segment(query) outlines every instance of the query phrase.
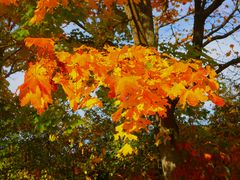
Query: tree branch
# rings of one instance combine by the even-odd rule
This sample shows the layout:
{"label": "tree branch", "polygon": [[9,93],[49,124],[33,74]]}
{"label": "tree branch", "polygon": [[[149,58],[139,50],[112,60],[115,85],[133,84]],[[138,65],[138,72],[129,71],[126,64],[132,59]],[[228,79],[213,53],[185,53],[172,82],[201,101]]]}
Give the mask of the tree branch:
{"label": "tree branch", "polygon": [[17,62],[16,60],[14,63],[13,61],[13,64],[11,66],[9,72],[3,77],[7,78],[11,75],[21,70],[17,70],[13,71],[14,67]]}
{"label": "tree branch", "polygon": [[232,65],[236,65],[236,64],[240,63],[240,57],[233,59],[228,62],[227,63],[218,65],[218,69],[216,71],[217,75],[218,74],[227,68]]}
{"label": "tree branch", "polygon": [[[136,25],[136,27],[140,41],[140,44],[143,43],[143,45],[148,45],[148,42],[144,33],[144,31],[141,20],[140,19],[138,10],[137,12],[136,4],[131,0],[127,1],[129,2],[129,6],[132,14],[132,19],[133,17],[134,22]],[[145,42],[141,42],[142,39]]]}
{"label": "tree branch", "polygon": [[206,0],[203,0],[201,5],[203,9],[204,7],[205,9],[206,1]]}
{"label": "tree branch", "polygon": [[191,12],[177,19],[173,20],[173,21],[159,26],[159,28],[161,28],[167,26],[171,24],[173,24],[189,16],[190,15],[191,15],[195,12]]}
{"label": "tree branch", "polygon": [[221,29],[230,21],[234,14],[238,9],[237,5],[236,7],[224,22],[219,26],[215,29],[210,32],[206,35],[203,37],[205,38],[209,37]]}
{"label": "tree branch", "polygon": [[211,42],[215,40],[221,39],[225,38],[229,36],[235,32],[240,29],[240,25],[236,26],[235,28],[223,35],[218,35],[211,38],[203,43],[203,47],[207,45]]}
{"label": "tree branch", "polygon": [[[5,78],[7,78],[12,74],[16,72],[18,71],[13,71],[14,69],[15,64],[16,66],[17,60],[15,60],[12,64],[9,71],[5,76]],[[14,55],[18,53],[23,47],[21,47],[14,52],[8,56],[4,58],[4,62],[5,61],[10,58]]]}
{"label": "tree branch", "polygon": [[221,4],[226,0],[214,0],[214,1],[209,7],[205,9],[203,14],[204,16],[204,18],[206,18],[220,6],[221,6]]}
{"label": "tree branch", "polygon": [[77,20],[73,20],[74,23],[78,26],[85,31],[89,33],[85,27],[79,22]]}

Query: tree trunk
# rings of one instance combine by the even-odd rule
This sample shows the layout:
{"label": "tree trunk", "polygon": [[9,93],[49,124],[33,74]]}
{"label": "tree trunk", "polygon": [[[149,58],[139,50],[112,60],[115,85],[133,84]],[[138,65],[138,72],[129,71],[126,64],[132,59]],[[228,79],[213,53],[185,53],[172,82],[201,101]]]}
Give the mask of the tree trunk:
{"label": "tree trunk", "polygon": [[[133,0],[128,0],[128,4],[125,7],[125,11],[129,20],[132,32],[135,45],[140,45],[157,48],[157,44],[154,32],[153,20],[152,9],[150,0],[140,0],[139,4],[134,3]],[[167,108],[167,117],[160,119],[158,115],[155,116],[159,121],[161,125],[160,128],[163,129],[169,129],[171,133],[171,140],[166,143],[159,146],[159,150],[161,155],[161,160],[164,179],[168,180],[172,179],[172,174],[178,163],[179,162],[175,144],[175,137],[178,133],[178,128],[174,114],[176,104],[178,100],[173,101],[169,100],[171,107]],[[155,127],[158,128],[160,127]]]}
{"label": "tree trunk", "polygon": [[161,119],[160,121],[161,125],[160,128],[161,126],[160,132],[162,128],[163,129],[167,129],[170,130],[170,134],[171,140],[166,142],[166,144],[161,144],[159,147],[159,148],[161,155],[161,159],[163,174],[165,180],[170,180],[174,178],[172,173],[178,164],[180,163],[179,154],[176,149],[176,143],[175,141],[179,134],[179,129],[177,123],[176,124],[175,111],[176,105],[178,101],[178,99],[173,100],[173,101],[169,99],[169,104],[172,106],[168,107],[167,108],[167,115],[166,117]]}
{"label": "tree trunk", "polygon": [[188,53],[189,57],[197,59],[200,59],[203,46],[204,33],[204,29],[205,19],[206,21],[204,14],[204,7],[202,7],[202,1],[200,0],[196,0],[194,1],[195,3],[194,7],[195,11],[194,18],[193,37],[193,41],[192,41],[194,49],[194,52],[188,51]]}
{"label": "tree trunk", "polygon": [[125,5],[125,11],[130,23],[131,30],[133,35],[134,43],[136,45],[140,45],[152,47],[156,47],[157,46],[157,42],[155,41],[154,30],[152,12],[151,1],[149,0],[142,0],[137,4],[132,1],[134,0],[128,0],[128,4]]}

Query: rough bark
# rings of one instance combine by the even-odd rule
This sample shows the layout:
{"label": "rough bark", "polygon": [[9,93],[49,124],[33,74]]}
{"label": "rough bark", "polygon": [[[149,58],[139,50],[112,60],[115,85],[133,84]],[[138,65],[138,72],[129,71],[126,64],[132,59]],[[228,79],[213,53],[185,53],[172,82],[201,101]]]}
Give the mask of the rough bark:
{"label": "rough bark", "polygon": [[194,19],[193,36],[193,41],[192,41],[194,48],[195,52],[191,53],[189,50],[188,55],[189,53],[190,57],[198,59],[200,58],[200,55],[202,51],[203,46],[204,32],[205,17],[203,16],[204,12],[204,9],[201,4],[201,0],[195,0],[195,10]]}
{"label": "rough bark", "polygon": [[[131,29],[133,36],[135,46],[136,45],[141,45],[151,47],[157,47],[157,43],[154,34],[154,30],[152,13],[151,2],[150,0],[140,0],[139,4],[134,3],[133,0],[128,0],[128,4],[125,7],[125,11],[129,20]],[[161,124],[160,128],[170,129],[171,133],[171,140],[166,143],[159,146],[159,149],[161,156],[162,167],[164,179],[169,180],[167,179],[172,179],[172,173],[176,167],[178,162],[178,156],[175,145],[175,135],[178,134],[178,129],[174,115],[175,108],[177,100],[173,101],[169,100],[170,107],[167,108],[167,117],[160,119],[156,114],[156,118],[159,118],[159,121]]]}
{"label": "rough bark", "polygon": [[171,140],[169,141],[165,144],[160,145],[159,148],[161,155],[161,159],[163,174],[165,180],[170,180],[174,179],[173,172],[174,170],[180,162],[179,153],[176,148],[176,143],[175,141],[179,134],[179,131],[177,123],[176,124],[175,111],[176,105],[178,101],[178,99],[172,100],[168,99],[170,106],[171,107],[167,107],[167,115],[166,117],[161,119],[160,121],[161,125],[161,128],[170,130],[170,134]]}
{"label": "rough bark", "polygon": [[128,4],[125,5],[125,11],[129,20],[130,25],[133,36],[135,46],[136,45],[140,45],[152,47],[156,47],[157,42],[155,41],[154,32],[153,20],[152,13],[151,1],[149,0],[142,0],[137,4],[132,0],[128,0]]}

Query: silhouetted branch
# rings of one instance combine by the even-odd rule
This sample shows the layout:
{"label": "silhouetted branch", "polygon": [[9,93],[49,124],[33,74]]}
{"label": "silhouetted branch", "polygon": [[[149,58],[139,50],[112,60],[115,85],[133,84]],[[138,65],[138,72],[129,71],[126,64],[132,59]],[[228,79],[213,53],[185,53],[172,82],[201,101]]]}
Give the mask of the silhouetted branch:
{"label": "silhouetted branch", "polygon": [[209,37],[224,27],[231,19],[235,13],[238,9],[238,6],[236,6],[236,7],[224,22],[215,29],[210,32],[206,35],[205,35],[204,39],[205,38]]}
{"label": "silhouetted branch", "polygon": [[206,18],[220,6],[221,6],[221,4],[226,0],[214,0],[214,1],[209,7],[205,9],[203,14],[204,18]]}
{"label": "silhouetted branch", "polygon": [[240,63],[240,57],[233,59],[228,62],[227,63],[218,65],[218,69],[216,71],[217,75],[218,74],[227,68],[232,65],[236,65],[236,64]]}
{"label": "silhouetted branch", "polygon": [[218,35],[211,38],[203,43],[203,46],[205,46],[211,42],[215,40],[222,39],[223,39],[229,36],[235,32],[240,29],[240,25],[236,26],[235,28],[223,35]]}

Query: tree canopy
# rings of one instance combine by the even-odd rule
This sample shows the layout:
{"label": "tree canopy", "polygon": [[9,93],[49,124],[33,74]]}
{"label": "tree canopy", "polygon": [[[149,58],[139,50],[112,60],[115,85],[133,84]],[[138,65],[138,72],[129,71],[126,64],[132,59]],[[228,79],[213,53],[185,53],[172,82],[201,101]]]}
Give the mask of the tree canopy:
{"label": "tree canopy", "polygon": [[[1,136],[1,151],[3,158],[0,168],[4,178],[24,177],[29,178],[105,178],[116,177],[124,179],[128,177],[172,179],[178,177],[189,179],[206,179],[210,177],[239,178],[238,158],[239,142],[238,143],[239,125],[238,115],[239,81],[227,80],[227,74],[221,73],[230,67],[236,67],[240,60],[234,43],[228,44],[229,49],[220,56],[228,60],[221,62],[208,51],[209,45],[232,36],[238,41],[235,35],[239,28],[239,5],[237,0],[217,0],[213,1],[197,0],[180,1],[176,0],[156,1],[131,0],[117,1],[113,0],[97,1],[56,0],[50,1],[38,0],[34,1],[0,0],[1,29],[0,50],[0,72],[2,85],[1,90],[5,95],[1,95],[1,123],[4,130]],[[18,88],[19,102],[7,88],[7,78],[16,72],[26,70],[23,84]],[[216,105],[210,111],[202,106],[211,101]],[[209,122],[195,125],[200,119]],[[165,27],[169,30],[166,34],[162,33]],[[15,162],[19,158],[24,161]],[[53,167],[47,167],[49,163]]]}

